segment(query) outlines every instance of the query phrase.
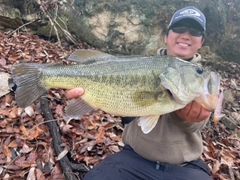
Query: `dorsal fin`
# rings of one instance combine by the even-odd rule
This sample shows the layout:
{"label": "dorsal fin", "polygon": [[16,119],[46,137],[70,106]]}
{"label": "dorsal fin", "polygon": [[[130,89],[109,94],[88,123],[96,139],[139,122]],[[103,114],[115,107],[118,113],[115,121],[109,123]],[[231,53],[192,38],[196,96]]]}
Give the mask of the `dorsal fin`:
{"label": "dorsal fin", "polygon": [[111,57],[115,57],[109,54],[107,54],[103,52],[95,50],[79,49],[77,50],[76,50],[70,55],[68,59],[69,61],[73,61],[79,63],[85,64],[89,64],[101,61],[103,61],[110,58]]}

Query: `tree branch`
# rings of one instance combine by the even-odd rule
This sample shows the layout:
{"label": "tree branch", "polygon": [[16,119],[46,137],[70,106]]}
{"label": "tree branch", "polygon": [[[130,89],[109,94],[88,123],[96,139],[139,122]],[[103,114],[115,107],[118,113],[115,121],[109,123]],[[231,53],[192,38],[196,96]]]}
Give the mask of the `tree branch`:
{"label": "tree branch", "polygon": [[[43,115],[48,122],[47,121],[48,128],[49,126],[50,133],[53,139],[53,142],[52,142],[54,149],[55,152],[58,156],[63,150],[63,149],[60,145],[62,144],[61,135],[59,131],[58,125],[57,125],[56,121],[48,121],[54,119],[50,109],[49,106],[48,100],[45,98],[41,98],[40,100],[41,108]],[[79,180],[80,177],[81,179],[88,170],[89,172],[89,168],[82,163],[83,164],[79,164],[73,163],[69,160],[67,156],[64,156],[63,158],[59,160],[61,167],[66,178],[66,179],[71,180]],[[80,172],[80,174],[77,178],[77,173],[73,172],[76,171]]]}

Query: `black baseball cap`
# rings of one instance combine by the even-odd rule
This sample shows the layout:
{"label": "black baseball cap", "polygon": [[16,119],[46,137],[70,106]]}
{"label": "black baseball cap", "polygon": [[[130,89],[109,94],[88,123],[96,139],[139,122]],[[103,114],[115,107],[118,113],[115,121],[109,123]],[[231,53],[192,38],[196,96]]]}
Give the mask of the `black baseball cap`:
{"label": "black baseball cap", "polygon": [[189,6],[175,12],[169,24],[168,29],[169,29],[178,22],[182,21],[183,20],[188,19],[197,22],[197,24],[199,24],[203,31],[206,31],[206,18],[205,16],[200,10],[193,6]]}

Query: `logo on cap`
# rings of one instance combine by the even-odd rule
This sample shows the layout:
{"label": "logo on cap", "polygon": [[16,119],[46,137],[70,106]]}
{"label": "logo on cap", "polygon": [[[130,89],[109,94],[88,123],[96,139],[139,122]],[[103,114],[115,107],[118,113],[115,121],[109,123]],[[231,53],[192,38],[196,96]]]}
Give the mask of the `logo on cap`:
{"label": "logo on cap", "polygon": [[201,16],[200,13],[195,10],[191,9],[187,9],[179,13],[182,15],[187,16]]}
{"label": "logo on cap", "polygon": [[204,15],[201,11],[196,8],[192,6],[191,6],[181,9],[174,13],[174,14],[169,24],[168,28],[172,26],[179,21],[186,18],[186,19],[189,18],[187,19],[192,19],[198,22],[204,30],[205,32],[206,28],[206,19]]}

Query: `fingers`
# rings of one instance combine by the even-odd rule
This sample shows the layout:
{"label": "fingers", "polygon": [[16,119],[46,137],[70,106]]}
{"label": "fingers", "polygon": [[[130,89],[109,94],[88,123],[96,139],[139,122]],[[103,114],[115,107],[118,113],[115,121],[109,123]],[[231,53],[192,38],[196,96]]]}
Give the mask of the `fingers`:
{"label": "fingers", "polygon": [[203,120],[204,120],[210,116],[211,112],[203,108],[200,104],[195,101],[193,101],[191,111],[189,113],[189,118],[192,118],[194,122],[199,122]]}
{"label": "fingers", "polygon": [[73,88],[75,89],[68,90],[66,94],[66,97],[69,99],[77,98],[83,94],[84,93],[84,89],[82,88]]}
{"label": "fingers", "polygon": [[198,117],[201,117],[202,107],[202,106],[194,101],[191,103],[191,108],[189,110],[189,114],[188,112],[187,118],[188,122],[198,122],[202,121],[202,119]]}
{"label": "fingers", "polygon": [[198,119],[198,123],[199,122],[206,119],[210,116],[211,112],[207,110],[202,107],[201,106],[201,110],[197,118]]}
{"label": "fingers", "polygon": [[201,105],[194,101],[193,101],[183,108],[177,111],[176,112],[178,116],[188,122],[200,122],[208,118],[209,117],[211,112],[210,112],[202,107]]}
{"label": "fingers", "polygon": [[192,102],[188,104],[183,108],[176,111],[176,112],[180,118],[184,119],[185,121],[186,119],[186,118],[189,114],[192,106]]}

